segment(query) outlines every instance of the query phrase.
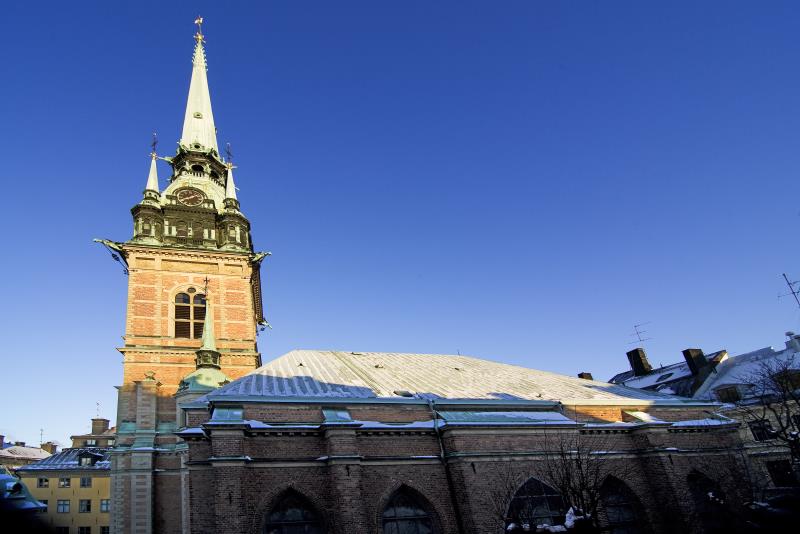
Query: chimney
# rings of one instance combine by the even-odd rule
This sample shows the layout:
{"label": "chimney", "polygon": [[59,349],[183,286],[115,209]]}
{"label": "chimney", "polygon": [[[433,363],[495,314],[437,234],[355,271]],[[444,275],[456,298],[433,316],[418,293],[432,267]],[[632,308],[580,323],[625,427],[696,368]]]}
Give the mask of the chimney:
{"label": "chimney", "polygon": [[102,418],[92,418],[92,427],[91,434],[95,435],[103,433],[109,429],[109,420]]}
{"label": "chimney", "polygon": [[25,447],[26,445],[24,441],[15,441],[14,443],[14,447],[15,446]]}
{"label": "chimney", "polygon": [[591,373],[589,372],[581,372],[577,374],[578,378],[588,380],[593,380],[593,377]]}
{"label": "chimney", "polygon": [[685,359],[692,374],[696,376],[700,371],[708,363],[701,349],[689,348],[682,351]]}
{"label": "chimney", "polygon": [[0,435],[0,449],[2,449],[5,444],[5,437],[4,435]]}
{"label": "chimney", "polygon": [[41,449],[44,450],[52,455],[57,453],[57,446],[54,442],[50,441],[46,442],[41,445]]}
{"label": "chimney", "polygon": [[786,348],[795,352],[800,352],[800,336],[791,331],[787,331],[785,335],[789,338],[786,342]]}
{"label": "chimney", "polygon": [[647,359],[645,352],[643,348],[636,348],[626,353],[627,356],[635,376],[642,376],[647,374],[653,370]]}

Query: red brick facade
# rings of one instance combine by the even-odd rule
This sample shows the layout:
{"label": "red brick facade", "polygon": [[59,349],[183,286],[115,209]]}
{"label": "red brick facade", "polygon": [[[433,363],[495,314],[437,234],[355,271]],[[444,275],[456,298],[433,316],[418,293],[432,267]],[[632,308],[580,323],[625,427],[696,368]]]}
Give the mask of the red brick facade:
{"label": "red brick facade", "polygon": [[[605,464],[609,475],[627,474],[622,481],[635,495],[641,507],[642,532],[702,532],[702,523],[693,519],[696,509],[686,479],[695,470],[718,482],[733,501],[737,499],[737,488],[714,474],[715,467],[731,462],[730,449],[740,443],[735,424],[704,428],[662,426],[579,428],[552,428],[545,426],[442,426],[440,441],[434,428],[387,429],[383,426],[329,425],[322,422],[322,405],[264,404],[245,405],[244,421],[257,415],[259,421],[293,423],[282,427],[210,422],[202,425],[204,432],[185,435],[189,445],[188,470],[190,532],[262,533],[269,510],[288,489],[307,497],[331,534],[382,533],[382,511],[391,494],[403,486],[412,489],[427,507],[438,534],[503,532],[503,522],[492,511],[498,496],[499,478],[510,472],[520,481],[537,475],[536,464],[554,451],[547,449],[555,435],[581,432],[589,446],[613,447]],[[431,420],[431,414],[418,406],[341,405],[337,409],[350,408],[351,414],[384,414],[384,419],[411,421]],[[684,420],[692,418],[691,410],[686,410]],[[611,413],[620,408],[606,407]],[[672,410],[677,417],[682,410]]]}

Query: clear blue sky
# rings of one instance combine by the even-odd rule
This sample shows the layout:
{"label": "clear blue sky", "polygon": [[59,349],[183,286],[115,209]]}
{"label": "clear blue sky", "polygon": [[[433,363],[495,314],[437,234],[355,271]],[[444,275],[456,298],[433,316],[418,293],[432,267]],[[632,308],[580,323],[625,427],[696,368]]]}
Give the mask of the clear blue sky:
{"label": "clear blue sky", "polygon": [[779,275],[784,271],[800,279],[798,246],[800,154],[800,6],[795,2],[725,2],[398,2],[350,1],[142,3],[17,3],[5,6],[0,29],[4,73],[0,87],[5,205],[3,213],[2,296],[3,405],[0,432],[21,440],[58,439],[86,430],[99,400],[102,415],[114,418],[125,310],[126,278],[92,237],[126,240],[131,236],[130,208],[140,199],[147,173],[150,132],[159,131],[161,153],[171,154],[178,139],[189,81],[194,16],[205,16],[210,85],[220,141],[234,144],[241,204],[252,223],[257,249],[274,252],[264,265],[264,305],[274,329],[259,337],[264,362],[295,348],[466,354],[570,374],[587,370],[604,379],[625,368],[634,323],[649,321],[647,349],[653,364],[675,362],[686,347],[739,352],[782,343],[784,330],[800,328],[800,317]]}

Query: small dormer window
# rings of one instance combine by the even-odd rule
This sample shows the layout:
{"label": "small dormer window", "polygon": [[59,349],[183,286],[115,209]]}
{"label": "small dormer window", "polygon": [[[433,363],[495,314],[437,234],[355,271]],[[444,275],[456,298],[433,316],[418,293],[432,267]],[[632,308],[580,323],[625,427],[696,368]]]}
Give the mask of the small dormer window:
{"label": "small dormer window", "polygon": [[86,455],[88,456],[81,456],[79,459],[79,465],[82,466],[93,466],[94,464],[94,457],[90,456]]}
{"label": "small dormer window", "polygon": [[738,386],[733,385],[718,389],[716,392],[717,397],[721,402],[732,403],[740,401],[742,398],[740,390]]}

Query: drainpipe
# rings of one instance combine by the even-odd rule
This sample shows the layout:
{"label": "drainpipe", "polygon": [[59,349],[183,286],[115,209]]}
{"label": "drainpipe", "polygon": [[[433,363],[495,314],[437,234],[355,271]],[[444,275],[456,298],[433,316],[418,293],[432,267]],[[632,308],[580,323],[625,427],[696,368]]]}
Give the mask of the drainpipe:
{"label": "drainpipe", "polygon": [[433,418],[433,424],[439,447],[441,460],[444,468],[451,502],[456,518],[456,523],[459,534],[464,534],[465,530],[462,523],[462,515],[459,502],[456,496],[455,489],[446,455],[445,447],[438,424],[438,413],[437,413],[434,400],[428,398],[427,402]]}

